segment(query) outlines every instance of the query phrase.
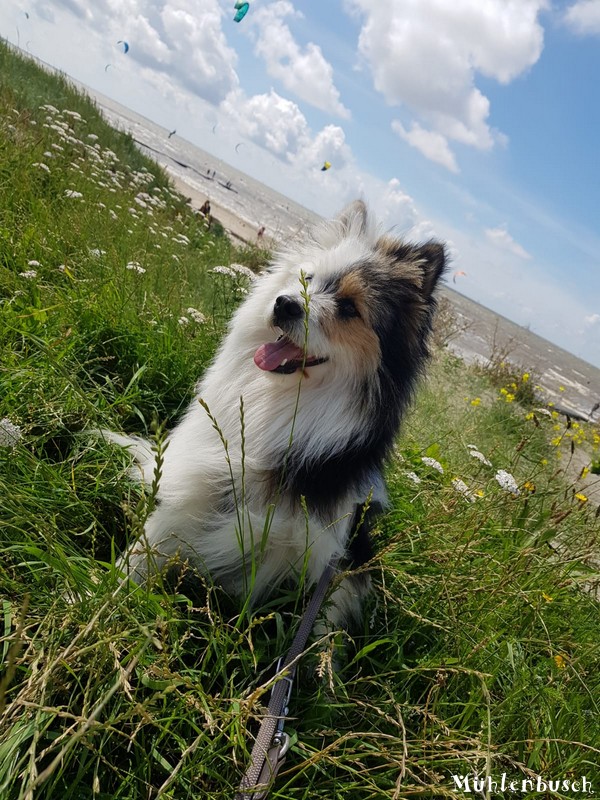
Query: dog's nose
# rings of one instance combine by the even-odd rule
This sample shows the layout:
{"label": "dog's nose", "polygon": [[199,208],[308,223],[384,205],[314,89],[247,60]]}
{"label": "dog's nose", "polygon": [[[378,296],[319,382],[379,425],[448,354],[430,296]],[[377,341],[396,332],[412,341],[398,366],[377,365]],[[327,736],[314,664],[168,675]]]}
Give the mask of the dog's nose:
{"label": "dog's nose", "polygon": [[299,302],[290,296],[282,295],[276,298],[274,309],[274,314],[276,321],[288,321],[300,318],[303,314],[303,309]]}

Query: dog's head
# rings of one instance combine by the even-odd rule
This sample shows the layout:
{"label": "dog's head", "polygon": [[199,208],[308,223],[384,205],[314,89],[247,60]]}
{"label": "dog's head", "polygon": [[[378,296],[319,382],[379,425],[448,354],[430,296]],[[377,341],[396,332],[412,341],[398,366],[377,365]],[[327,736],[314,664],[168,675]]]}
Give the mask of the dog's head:
{"label": "dog's head", "polygon": [[350,379],[356,385],[381,381],[382,377],[411,384],[427,353],[427,339],[435,306],[434,291],[445,266],[444,247],[436,242],[419,245],[408,244],[388,235],[379,235],[363,201],[355,201],[335,220],[316,232],[313,240],[296,249],[283,253],[256,288],[250,303],[254,312],[260,316],[263,340],[254,352],[255,366],[282,381],[288,375],[320,376],[319,385],[330,377]]}

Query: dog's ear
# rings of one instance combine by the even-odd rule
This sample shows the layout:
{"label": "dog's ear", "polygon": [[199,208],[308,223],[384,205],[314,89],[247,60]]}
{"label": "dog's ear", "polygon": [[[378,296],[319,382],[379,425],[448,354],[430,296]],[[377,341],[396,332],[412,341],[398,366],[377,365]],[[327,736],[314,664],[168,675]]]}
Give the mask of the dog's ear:
{"label": "dog's ear", "polygon": [[343,236],[351,234],[358,236],[366,234],[369,228],[369,215],[367,207],[363,200],[357,199],[351,203],[341,212],[336,219],[342,232]]}
{"label": "dog's ear", "polygon": [[434,291],[447,266],[447,260],[444,245],[438,242],[432,240],[416,248],[418,258],[418,262],[423,274],[423,279],[421,289],[423,295],[428,299]]}
{"label": "dog's ear", "polygon": [[365,237],[374,238],[375,226],[365,203],[361,200],[355,200],[344,209],[338,216],[315,229],[313,233],[313,239],[315,243],[324,248],[334,247],[347,237],[352,236],[359,238]]}

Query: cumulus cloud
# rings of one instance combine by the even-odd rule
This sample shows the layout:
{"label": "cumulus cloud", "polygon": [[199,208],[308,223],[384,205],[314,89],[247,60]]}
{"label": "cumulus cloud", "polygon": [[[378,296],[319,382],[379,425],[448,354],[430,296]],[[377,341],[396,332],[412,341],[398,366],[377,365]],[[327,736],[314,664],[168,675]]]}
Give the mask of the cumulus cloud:
{"label": "cumulus cloud", "polygon": [[395,120],[392,123],[392,128],[399,136],[421,152],[428,159],[445,167],[452,172],[458,173],[459,169],[454,155],[449,146],[446,138],[438,132],[427,130],[417,123],[413,122],[408,132],[399,121]]}
{"label": "cumulus cloud", "polygon": [[404,137],[425,155],[452,170],[455,161],[448,144],[449,139],[480,149],[490,149],[498,140],[498,134],[489,125],[490,102],[474,84],[477,73],[502,83],[508,83],[534,64],[540,56],[543,44],[543,31],[538,21],[538,14],[547,4],[546,0],[465,0],[459,3],[450,3],[445,0],[421,0],[417,3],[392,5],[388,0],[350,0],[362,23],[359,39],[359,52],[371,71],[375,87],[390,105],[400,105],[407,108],[428,127],[413,126]]}
{"label": "cumulus cloud", "polygon": [[238,125],[241,134],[286,160],[294,157],[301,147],[306,146],[310,138],[309,126],[299,107],[292,101],[279,95],[273,89],[267,94],[260,94],[249,97],[239,90],[229,94],[219,107]]}
{"label": "cumulus cloud", "polygon": [[[93,4],[78,0],[61,0],[53,4],[56,9],[64,8],[86,22],[88,34],[101,42],[116,44],[118,39],[127,39],[131,46],[126,58],[131,62],[136,62],[142,67],[153,70],[216,105],[240,84],[236,72],[237,54],[227,43],[222,27],[223,11],[218,0],[128,0],[96,0]],[[52,10],[47,1],[43,6],[46,19]]]}
{"label": "cumulus cloud", "polygon": [[253,30],[255,34],[255,53],[264,60],[268,74],[282,83],[285,88],[302,100],[320,109],[344,118],[350,118],[350,111],[340,102],[340,94],[334,84],[332,66],[325,58],[319,46],[310,41],[303,49],[295,40],[288,25],[283,20],[287,17],[302,17],[288,0],[276,0],[278,1],[257,9],[253,16]]}
{"label": "cumulus cloud", "polygon": [[497,228],[490,228],[485,230],[485,235],[490,242],[498,247],[508,251],[522,259],[527,260],[532,258],[531,254],[526,251],[519,243],[514,240],[505,227],[499,227]]}
{"label": "cumulus cloud", "polygon": [[600,0],[580,0],[568,8],[565,13],[564,19],[568,27],[576,33],[580,35],[600,35]]}
{"label": "cumulus cloud", "polygon": [[273,153],[287,163],[298,166],[305,174],[320,167],[325,160],[329,161],[334,169],[340,169],[352,161],[351,151],[345,140],[344,131],[338,126],[329,124],[315,134],[297,104],[273,91],[248,97],[240,89],[228,94],[226,99],[221,103],[220,108],[235,124],[241,134]]}

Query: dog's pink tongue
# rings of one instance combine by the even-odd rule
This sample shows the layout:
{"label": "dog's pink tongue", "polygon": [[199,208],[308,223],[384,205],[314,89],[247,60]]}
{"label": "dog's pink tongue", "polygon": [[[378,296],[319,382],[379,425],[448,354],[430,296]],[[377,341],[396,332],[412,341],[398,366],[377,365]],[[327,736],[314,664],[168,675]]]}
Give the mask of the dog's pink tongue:
{"label": "dog's pink tongue", "polygon": [[265,343],[258,348],[254,355],[254,363],[261,369],[267,371],[272,371],[281,365],[284,360],[302,360],[303,356],[303,351],[288,339],[284,338],[278,341]]}

